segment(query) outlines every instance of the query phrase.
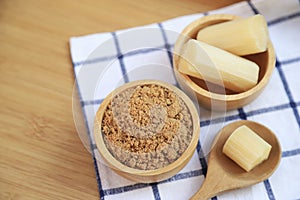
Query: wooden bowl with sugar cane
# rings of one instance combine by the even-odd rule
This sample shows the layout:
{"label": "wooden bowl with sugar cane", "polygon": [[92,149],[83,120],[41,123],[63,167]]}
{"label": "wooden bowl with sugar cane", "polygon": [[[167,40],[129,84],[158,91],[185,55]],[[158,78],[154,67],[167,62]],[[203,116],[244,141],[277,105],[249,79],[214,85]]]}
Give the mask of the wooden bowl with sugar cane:
{"label": "wooden bowl with sugar cane", "polygon": [[112,169],[118,174],[133,181],[147,183],[160,181],[169,178],[177,173],[188,163],[195,151],[199,136],[200,128],[198,112],[195,106],[189,97],[183,92],[176,87],[165,82],[154,80],[141,80],[127,83],[116,89],[104,99],[97,112],[95,117],[94,128],[94,134],[97,148],[105,164]]}
{"label": "wooden bowl with sugar cane", "polygon": [[220,111],[236,109],[245,105],[252,101],[263,91],[270,79],[275,65],[275,54],[273,46],[269,38],[266,21],[263,16],[257,15],[247,18],[242,18],[238,16],[227,14],[216,14],[203,17],[189,24],[182,32],[175,44],[173,56],[174,69],[179,85],[183,81],[196,93],[199,104],[209,109]]}

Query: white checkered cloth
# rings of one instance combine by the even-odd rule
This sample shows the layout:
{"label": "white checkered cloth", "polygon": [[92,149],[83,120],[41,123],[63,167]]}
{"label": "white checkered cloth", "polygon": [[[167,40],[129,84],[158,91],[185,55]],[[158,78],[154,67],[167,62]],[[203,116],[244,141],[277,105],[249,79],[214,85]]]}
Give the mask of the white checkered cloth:
{"label": "white checkered cloth", "polygon": [[[206,13],[189,15],[150,25],[111,33],[102,33],[78,37],[72,37],[70,41],[72,58],[79,95],[91,145],[91,150],[94,161],[100,196],[101,199],[143,199],[147,200],[168,199],[185,200],[192,196],[201,185],[204,179],[207,168],[206,158],[210,144],[218,130],[225,124],[242,119],[246,119],[256,121],[268,127],[275,132],[281,143],[283,153],[281,162],[276,172],[268,179],[261,183],[245,188],[224,193],[213,198],[220,199],[300,199],[300,116],[300,11],[299,0],[284,1],[280,0],[270,0],[262,1],[258,0],[249,2],[242,2],[217,10]],[[261,95],[254,101],[243,108],[227,112],[224,118],[216,114],[203,109],[200,110],[201,130],[200,141],[192,158],[185,168],[172,178],[158,183],[148,184],[136,183],[125,179],[115,173],[103,164],[96,148],[93,134],[93,123],[95,114],[103,98],[116,87],[126,82],[141,79],[158,79],[177,84],[172,72],[172,49],[178,35],[187,24],[205,15],[215,14],[216,13],[233,14],[246,17],[259,13],[265,16],[268,22],[270,36],[276,52],[277,60],[276,66],[269,84]]]}

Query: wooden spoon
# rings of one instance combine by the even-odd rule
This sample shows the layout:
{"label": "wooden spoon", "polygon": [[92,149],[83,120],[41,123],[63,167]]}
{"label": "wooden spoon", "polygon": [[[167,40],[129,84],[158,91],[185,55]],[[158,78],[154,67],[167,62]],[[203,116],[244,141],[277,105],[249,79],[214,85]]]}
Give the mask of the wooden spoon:
{"label": "wooden spoon", "polygon": [[[281,157],[281,148],[278,140],[275,135],[271,130],[264,126],[258,123],[252,121],[242,120],[230,124],[226,126],[219,131],[218,135],[215,139],[208,159],[208,170],[206,178],[204,182],[200,188],[190,200],[197,200],[208,199],[216,195],[221,192],[229,190],[234,189],[240,188],[252,185],[260,182],[266,179],[274,172],[278,165],[280,161]],[[246,125],[255,132],[267,142],[272,146],[272,148],[268,159],[253,169],[248,173],[224,154],[222,153],[222,149],[226,141],[231,134],[234,130],[242,125]]]}

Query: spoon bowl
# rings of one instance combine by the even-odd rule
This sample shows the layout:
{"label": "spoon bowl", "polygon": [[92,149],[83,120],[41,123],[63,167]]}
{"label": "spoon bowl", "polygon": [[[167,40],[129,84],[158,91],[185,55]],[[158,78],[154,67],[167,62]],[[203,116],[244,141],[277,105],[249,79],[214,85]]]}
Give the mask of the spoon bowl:
{"label": "spoon bowl", "polygon": [[[242,120],[230,124],[221,129],[218,134],[213,143],[211,151],[208,160],[208,169],[205,181],[204,182],[201,187],[191,199],[194,200],[207,199],[216,195],[221,192],[225,191],[244,187],[252,185],[263,181],[273,174],[280,162],[281,156],[281,149],[280,144],[275,134],[271,130],[264,126],[258,123],[252,121]],[[247,172],[223,153],[222,150],[225,143],[228,138],[233,132],[236,129],[242,125],[246,125],[272,146],[269,158],[257,166],[249,172]]]}

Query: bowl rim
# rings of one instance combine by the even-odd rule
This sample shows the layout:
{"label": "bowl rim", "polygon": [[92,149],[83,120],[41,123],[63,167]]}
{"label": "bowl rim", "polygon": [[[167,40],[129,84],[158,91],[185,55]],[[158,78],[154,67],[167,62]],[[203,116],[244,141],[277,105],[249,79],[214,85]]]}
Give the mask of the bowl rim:
{"label": "bowl rim", "polygon": [[[268,66],[264,75],[261,79],[255,86],[250,89],[246,91],[234,94],[220,94],[213,92],[208,91],[204,89],[198,85],[193,81],[191,79],[188,75],[183,74],[178,71],[178,63],[181,58],[180,58],[179,54],[173,54],[173,63],[174,70],[180,74],[187,82],[187,84],[191,87],[193,91],[213,100],[228,101],[233,101],[245,98],[250,96],[255,93],[257,93],[265,87],[269,80],[275,67],[275,52],[271,40],[269,39],[267,48],[266,52],[268,57]],[[224,22],[242,18],[240,16],[229,14],[211,14],[213,15],[208,15],[195,20],[186,26],[179,37],[188,37],[188,39],[193,39],[188,36],[188,34],[200,25],[208,22],[217,21],[224,21]],[[174,49],[179,49],[180,53],[182,46],[182,39],[178,38],[175,44]],[[218,22],[221,23],[223,22]]]}
{"label": "bowl rim", "polygon": [[[130,174],[143,176],[145,177],[158,175],[169,172],[175,169],[184,164],[186,160],[190,158],[196,148],[200,133],[200,123],[198,114],[197,110],[195,106],[189,97],[182,91],[176,87],[168,83],[156,80],[140,80],[127,83],[117,88],[113,91],[104,99],[96,113],[94,124],[94,136],[97,148],[98,151],[104,160],[106,165],[113,169]],[[103,138],[101,128],[102,121],[103,115],[106,109],[108,104],[113,97],[117,94],[127,89],[141,85],[145,85],[147,84],[154,84],[162,86],[167,88],[174,92],[184,101],[190,112],[192,118],[193,126],[192,138],[190,143],[188,146],[178,159],[164,167],[152,170],[144,170],[132,168],[124,164],[119,161],[110,153],[105,144]]]}

